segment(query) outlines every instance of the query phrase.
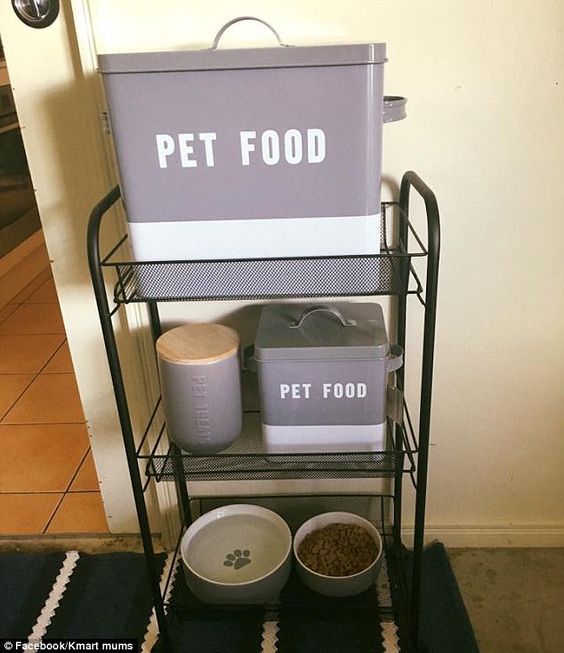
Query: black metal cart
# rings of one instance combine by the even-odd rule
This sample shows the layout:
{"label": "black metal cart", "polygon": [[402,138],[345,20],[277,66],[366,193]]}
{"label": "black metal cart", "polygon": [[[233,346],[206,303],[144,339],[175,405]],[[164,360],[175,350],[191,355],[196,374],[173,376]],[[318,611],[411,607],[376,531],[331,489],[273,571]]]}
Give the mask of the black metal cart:
{"label": "black metal cart", "polygon": [[[195,609],[194,602],[186,599],[186,587],[175,592],[172,602],[167,602],[175,564],[163,589],[152,543],[145,494],[151,482],[175,482],[182,527],[189,525],[194,511],[185,481],[218,481],[241,480],[389,478],[389,493],[376,492],[358,496],[332,496],[333,509],[369,513],[383,536],[385,545],[385,559],[374,600],[380,619],[397,622],[402,650],[418,650],[421,574],[425,514],[440,234],[438,206],[433,191],[413,172],[404,173],[397,202],[382,203],[381,254],[375,255],[198,261],[133,262],[122,255],[125,235],[105,257],[100,255],[100,234],[103,218],[120,198],[119,187],[114,188],[92,211],[88,231],[88,258],[114,390],[162,646],[170,651],[169,615]],[[388,419],[389,448],[380,452],[354,452],[311,454],[265,454],[260,437],[260,418],[252,389],[247,394],[243,436],[224,452],[205,456],[187,454],[168,441],[158,399],[143,434],[134,432],[112,317],[127,303],[146,303],[154,341],[161,334],[159,303],[166,301],[236,300],[376,295],[397,297],[395,341],[405,349],[408,304],[411,297],[423,312],[419,414],[413,420],[404,397],[394,420]],[[403,482],[409,478],[415,489],[414,533],[412,563],[408,574],[401,535]],[[426,237],[421,237],[410,222],[410,197],[413,189],[423,198],[426,215]],[[113,270],[116,276],[113,297],[108,298],[105,276]],[[403,397],[406,366],[396,372],[396,386]],[[276,509],[277,496],[260,500]],[[199,497],[197,510],[206,510],[206,500]],[[262,607],[276,614],[276,604]],[[306,608],[298,599],[295,608]]]}

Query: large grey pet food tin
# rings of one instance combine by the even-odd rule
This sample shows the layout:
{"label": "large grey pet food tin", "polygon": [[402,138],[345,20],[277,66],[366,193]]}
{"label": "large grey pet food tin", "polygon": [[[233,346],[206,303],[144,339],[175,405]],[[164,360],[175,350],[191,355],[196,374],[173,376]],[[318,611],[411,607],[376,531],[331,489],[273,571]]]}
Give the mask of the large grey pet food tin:
{"label": "large grey pet food tin", "polygon": [[379,229],[382,123],[405,117],[404,98],[383,99],[383,70],[386,59],[385,44],[379,43],[233,49],[217,49],[220,35],[236,19],[220,30],[211,48],[188,51],[99,55],[99,67],[103,76],[134,255],[138,261],[162,260],[246,258],[313,255],[374,254],[380,251]]}
{"label": "large grey pet food tin", "polygon": [[260,389],[263,436],[267,450],[277,453],[291,452],[360,451],[382,450],[385,446],[386,396],[388,374],[402,366],[401,348],[389,345],[381,306],[373,303],[335,303],[307,307],[297,304],[269,305],[262,310],[255,340],[255,353]]}
{"label": "large grey pet food tin", "polygon": [[238,355],[239,337],[235,330],[219,324],[187,324],[168,331],[158,338],[156,345],[163,406],[169,436],[183,449],[195,454],[213,453],[226,448],[240,435],[242,426],[242,412],[239,359]]}

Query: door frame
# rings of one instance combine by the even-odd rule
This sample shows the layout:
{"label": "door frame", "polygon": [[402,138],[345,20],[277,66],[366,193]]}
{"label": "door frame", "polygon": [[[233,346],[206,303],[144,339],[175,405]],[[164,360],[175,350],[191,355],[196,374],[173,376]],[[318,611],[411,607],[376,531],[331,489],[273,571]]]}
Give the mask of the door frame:
{"label": "door frame", "polygon": [[[47,29],[31,29],[18,20],[9,3],[0,3],[0,21],[4,48],[41,221],[84,412],[109,528],[112,534],[138,532],[138,525],[102,335],[86,257],[86,227],[91,209],[118,181],[110,136],[103,129],[104,96],[97,69],[95,45],[90,18],[90,3],[86,0],[68,0],[62,3],[59,18]],[[150,406],[148,398],[155,395],[155,380],[151,365],[152,346],[148,321],[139,305],[119,311],[118,340],[128,364],[123,369],[130,396],[131,411],[139,423]],[[148,491],[147,501],[153,532],[162,532],[164,545],[174,542],[177,527],[175,493],[171,484],[154,484]],[[114,243],[124,228],[123,216],[116,213],[104,228],[103,242]]]}
{"label": "door frame", "polygon": [[[96,41],[91,15],[90,0],[70,0],[72,10],[76,42],[81,63],[81,70],[97,115],[99,119],[99,133],[103,136],[98,139],[99,157],[104,163],[105,172],[114,182],[108,186],[108,190],[118,182],[118,171],[113,143],[109,135],[105,97],[98,67]],[[152,407],[159,390],[155,377],[155,371],[151,364],[154,360],[154,352],[148,315],[141,305],[134,304],[126,307],[128,334],[135,334],[136,346],[135,356],[140,374],[135,375],[139,397],[132,407],[134,413],[140,404],[144,407]],[[177,496],[172,483],[157,483],[153,481],[153,489],[160,517],[161,535],[165,547],[170,548],[176,541],[179,533]],[[125,217],[120,210],[120,220],[122,231],[125,227]],[[142,430],[144,426],[142,421],[138,426]],[[150,441],[146,445],[148,454]],[[141,410],[142,415],[147,411]]]}

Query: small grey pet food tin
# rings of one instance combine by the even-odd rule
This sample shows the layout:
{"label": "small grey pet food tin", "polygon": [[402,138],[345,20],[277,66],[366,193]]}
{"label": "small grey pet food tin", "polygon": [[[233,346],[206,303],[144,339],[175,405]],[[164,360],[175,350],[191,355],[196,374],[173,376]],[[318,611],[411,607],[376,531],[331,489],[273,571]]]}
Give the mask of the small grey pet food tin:
{"label": "small grey pet food tin", "polygon": [[168,432],[171,439],[183,449],[194,454],[206,454],[218,452],[226,448],[240,436],[242,425],[242,412],[239,355],[239,336],[235,330],[219,324],[188,324],[169,330],[159,337],[156,346],[163,405]]}
{"label": "small grey pet food tin", "polygon": [[255,343],[255,356],[259,378],[263,438],[268,452],[378,451],[385,448],[386,395],[388,374],[402,366],[402,348],[389,345],[381,306],[373,303],[335,303],[330,305],[275,304],[265,307],[261,313]]}
{"label": "small grey pet food tin", "polygon": [[380,200],[382,124],[405,117],[405,98],[383,98],[383,72],[387,49],[384,43],[367,43],[289,47],[279,42],[277,47],[224,49],[217,48],[223,31],[237,20],[263,20],[247,17],[232,20],[219,31],[211,48],[183,51],[99,55],[99,65],[104,83],[134,258],[139,261],[220,259],[357,254],[377,254],[380,250]]}

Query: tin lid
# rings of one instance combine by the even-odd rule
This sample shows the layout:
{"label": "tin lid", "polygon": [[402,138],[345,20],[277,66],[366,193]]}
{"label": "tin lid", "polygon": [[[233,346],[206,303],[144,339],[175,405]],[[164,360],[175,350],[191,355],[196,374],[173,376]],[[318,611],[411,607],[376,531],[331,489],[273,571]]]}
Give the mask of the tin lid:
{"label": "tin lid", "polygon": [[211,48],[195,50],[163,52],[104,54],[98,56],[99,69],[103,74],[123,73],[178,72],[186,71],[267,68],[302,67],[380,64],[386,61],[386,45],[382,43],[362,43],[356,44],[269,47],[259,48],[215,49]]}
{"label": "tin lid", "polygon": [[369,303],[340,303],[336,302],[329,305],[277,304],[266,306],[261,312],[255,342],[255,357],[257,361],[305,360],[366,359],[385,359],[389,353],[389,347],[382,309],[379,304]]}
{"label": "tin lid", "polygon": [[220,324],[199,324],[194,323],[180,326],[163,333],[156,342],[157,355],[161,358],[174,364],[205,364],[214,363],[236,354],[239,346],[239,335],[234,329]]}

